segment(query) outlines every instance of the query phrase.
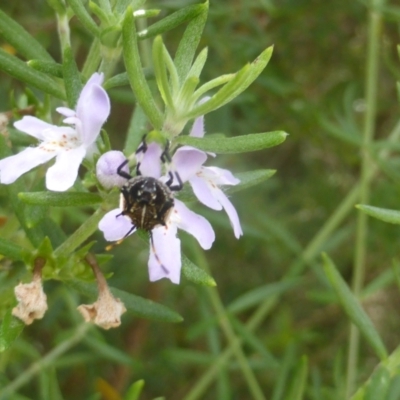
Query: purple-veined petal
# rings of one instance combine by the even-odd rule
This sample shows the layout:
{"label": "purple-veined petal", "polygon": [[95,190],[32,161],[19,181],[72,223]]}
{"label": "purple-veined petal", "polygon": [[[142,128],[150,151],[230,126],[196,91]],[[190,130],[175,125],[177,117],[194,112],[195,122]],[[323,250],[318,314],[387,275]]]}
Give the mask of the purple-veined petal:
{"label": "purple-veined petal", "polygon": [[137,160],[140,165],[139,169],[141,175],[145,176],[149,176],[155,178],[159,178],[161,175],[161,160],[160,158],[163,151],[161,146],[154,142],[147,145],[147,149],[144,153],[140,151],[137,155]]}
{"label": "purple-veined petal", "polygon": [[81,120],[80,132],[83,143],[88,147],[96,140],[102,126],[108,118],[110,111],[110,100],[105,90],[100,86],[103,80],[103,75],[94,73],[84,87],[80,95],[76,108],[76,116]]}
{"label": "purple-veined petal", "polygon": [[46,140],[46,135],[43,131],[50,131],[57,127],[32,116],[25,116],[20,120],[15,122],[14,125],[15,128],[36,138],[40,140]]}
{"label": "purple-veined petal", "polygon": [[77,177],[79,167],[86,153],[84,145],[76,148],[64,151],[58,153],[55,164],[49,168],[46,174],[46,186],[49,190],[56,191],[65,191],[73,185]]}
{"label": "purple-veined petal", "polygon": [[236,185],[241,182],[238,178],[234,177],[232,173],[228,170],[217,167],[202,167],[201,172],[200,170],[199,176],[200,176],[216,185]]}
{"label": "purple-veined petal", "polygon": [[116,241],[121,239],[125,237],[129,231],[129,235],[136,231],[136,228],[134,228],[132,222],[126,217],[121,215],[121,209],[115,209],[108,212],[100,221],[98,227],[103,232],[104,236],[107,241]]}
{"label": "purple-veined petal", "polygon": [[[117,174],[117,169],[122,163],[126,161],[126,157],[124,155],[121,151],[108,151],[101,156],[98,161],[96,165],[96,174],[99,181],[105,189],[110,189],[114,187],[122,187],[128,179]],[[129,174],[129,169],[126,163],[122,169],[125,173]]]}
{"label": "purple-veined petal", "polygon": [[215,198],[213,194],[212,188],[206,180],[196,175],[190,179],[190,183],[192,187],[194,193],[198,200],[205,205],[210,208],[216,210],[222,210],[222,205]]}
{"label": "purple-veined petal", "polygon": [[176,210],[179,220],[177,227],[187,232],[196,238],[202,248],[206,250],[210,249],[215,239],[215,234],[213,229],[211,225],[208,220],[201,216],[188,209],[185,204],[175,198],[175,208],[173,212]]}
{"label": "purple-veined petal", "polygon": [[176,237],[177,231],[176,225],[171,223],[166,226],[155,227],[151,232],[154,243],[150,243],[150,252],[148,265],[149,271],[149,277],[150,281],[156,281],[163,278],[167,278],[171,280],[172,283],[179,284],[180,280],[181,264],[181,259],[180,240]]}
{"label": "purple-veined petal", "polygon": [[236,209],[222,190],[218,188],[217,188],[213,190],[215,196],[221,204],[225,210],[229,218],[232,227],[234,231],[234,234],[237,239],[241,236],[243,235],[243,233],[238,215]]}
{"label": "purple-veined petal", "polygon": [[37,147],[29,147],[24,150],[16,155],[10,156],[0,161],[0,183],[7,184],[12,183],[23,174],[27,172],[35,167],[48,161],[56,156],[57,152],[46,151],[41,149]]}
{"label": "purple-veined petal", "polygon": [[172,166],[173,170],[177,172],[183,182],[187,181],[199,171],[201,167],[207,159],[207,154],[204,152],[195,148],[188,146],[183,146],[178,149],[175,153],[172,159]]}
{"label": "purple-veined petal", "polygon": [[73,110],[69,108],[65,107],[59,107],[55,110],[60,114],[66,117],[72,117],[76,115],[76,112]]}

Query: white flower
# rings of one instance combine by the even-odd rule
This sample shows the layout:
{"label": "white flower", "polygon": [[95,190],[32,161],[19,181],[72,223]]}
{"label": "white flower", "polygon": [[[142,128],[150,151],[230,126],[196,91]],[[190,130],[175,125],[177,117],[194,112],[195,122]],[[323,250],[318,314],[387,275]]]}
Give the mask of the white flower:
{"label": "white flower", "polygon": [[77,177],[80,164],[87,153],[93,147],[102,127],[110,112],[110,103],[107,93],[101,86],[103,79],[103,74],[95,73],[88,81],[81,92],[75,110],[64,107],[57,108],[58,112],[66,117],[63,122],[72,126],[56,126],[31,116],[26,116],[13,124],[17,129],[34,137],[40,141],[38,147],[29,147],[18,154],[0,160],[0,183],[7,184],[12,183],[23,174],[55,157],[55,164],[49,168],[46,174],[46,186],[49,190],[58,191],[65,191],[73,185]]}

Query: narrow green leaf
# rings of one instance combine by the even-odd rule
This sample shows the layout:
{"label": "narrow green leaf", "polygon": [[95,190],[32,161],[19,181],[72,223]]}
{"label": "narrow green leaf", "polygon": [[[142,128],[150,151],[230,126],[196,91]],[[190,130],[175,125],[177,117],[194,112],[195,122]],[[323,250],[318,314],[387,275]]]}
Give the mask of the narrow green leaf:
{"label": "narrow green leaf", "polygon": [[182,253],[182,273],[185,277],[185,278],[194,283],[206,286],[210,286],[212,287],[217,285],[214,279],[206,272],[202,269],[197,266],[192,262]]}
{"label": "narrow green leaf", "polygon": [[129,125],[126,139],[124,147],[126,154],[130,154],[134,153],[137,149],[147,131],[147,118],[139,104],[137,105],[132,115]]}
{"label": "narrow green leaf", "polygon": [[26,223],[29,228],[31,228],[37,225],[41,222],[46,218],[48,209],[44,206],[32,205],[25,207],[25,213]]}
{"label": "narrow green leaf", "polygon": [[63,76],[63,66],[60,64],[53,62],[44,61],[36,59],[34,59],[27,62],[27,65],[32,68],[38,71],[57,78],[62,78]]}
{"label": "narrow green leaf", "polygon": [[0,255],[15,261],[23,261],[27,259],[28,256],[29,258],[30,251],[27,250],[11,241],[4,239],[0,238]]}
{"label": "narrow green leaf", "polygon": [[113,362],[120,364],[129,366],[133,369],[138,367],[138,362],[126,352],[110,344],[105,341],[103,341],[96,337],[91,336],[86,338],[84,342],[88,347],[94,350],[95,354],[101,356],[106,359]]}
{"label": "narrow green leaf", "polygon": [[163,117],[155,102],[143,72],[138,49],[137,36],[133,15],[131,7],[128,7],[125,14],[122,31],[123,52],[125,64],[131,86],[138,102],[149,119],[155,129],[161,130],[163,122]]}
{"label": "narrow green leaf", "polygon": [[[179,314],[165,306],[152,301],[115,288],[110,287],[110,290],[116,298],[121,299],[128,311],[141,318],[150,319],[174,323],[180,322],[184,319]],[[71,287],[82,294],[88,296],[93,299],[97,297],[97,285],[75,280],[66,282]]]}
{"label": "narrow green leaf", "polygon": [[208,56],[208,48],[204,48],[199,54],[196,58],[196,59],[189,71],[187,76],[190,77],[194,77],[199,78],[200,75],[202,71]]}
{"label": "narrow green leaf", "polygon": [[289,374],[295,361],[295,353],[296,349],[293,343],[289,343],[286,347],[284,356],[280,366],[280,368],[277,374],[277,379],[275,382],[272,395],[271,400],[280,400],[284,399],[283,394],[286,387],[290,385],[291,380],[291,376]]}
{"label": "narrow green leaf", "polygon": [[151,25],[144,31],[138,32],[138,39],[145,39],[156,36],[175,28],[185,22],[193,19],[203,11],[204,7],[202,4],[198,4],[194,5],[190,5],[179,10],[173,13],[159,21]]}
{"label": "narrow green leaf", "polygon": [[193,95],[194,103],[197,99],[201,99],[206,93],[212,90],[217,87],[225,84],[234,78],[235,78],[235,74],[226,74],[220,76],[205,83],[196,90]]}
{"label": "narrow green leaf", "polygon": [[386,366],[381,363],[375,370],[368,380],[363,384],[351,398],[351,400],[377,400],[386,399],[390,388],[391,380],[391,376],[390,372]]}
{"label": "narrow green leaf", "polygon": [[154,70],[157,84],[159,90],[162,98],[164,102],[169,108],[174,109],[174,104],[172,96],[172,92],[170,86],[166,68],[166,64],[164,54],[164,47],[161,36],[157,36],[154,41],[152,50]]}
{"label": "narrow green leaf", "polygon": [[232,302],[228,305],[227,310],[231,313],[235,314],[246,310],[253,307],[271,297],[279,296],[295,286],[300,282],[297,280],[289,280],[276,283],[268,284],[253,289],[238,297]]}
{"label": "narrow green leaf", "polygon": [[22,321],[12,315],[10,308],[5,314],[2,322],[0,328],[0,353],[3,352],[9,348],[21,333],[25,325]]}
{"label": "narrow green leaf", "polygon": [[85,3],[80,0],[67,0],[67,2],[74,12],[82,24],[93,36],[98,37],[100,36],[100,30],[99,28],[85,8],[84,4]]}
{"label": "narrow green leaf", "polygon": [[182,84],[185,80],[190,69],[199,43],[203,32],[206,21],[207,20],[209,3],[208,1],[198,6],[202,7],[200,12],[188,25],[178,46],[174,60],[178,73],[179,79]]}
{"label": "narrow green leaf", "polygon": [[266,170],[257,170],[233,174],[241,181],[238,185],[229,187],[227,190],[228,193],[233,193],[259,184],[268,179],[276,173],[276,170],[270,170],[264,169]]}
{"label": "narrow green leaf", "polygon": [[400,211],[396,210],[387,209],[366,205],[356,205],[356,209],[357,208],[362,211],[369,215],[382,221],[394,224],[400,224]]}
{"label": "narrow green leaf", "polygon": [[48,386],[49,394],[49,399],[54,400],[63,400],[63,398],[60,387],[58,382],[56,370],[53,366],[52,368],[51,366],[50,371],[46,370],[45,374],[49,376],[50,380],[49,381],[49,388]]}
{"label": "narrow green leaf", "polygon": [[144,18],[144,19],[151,18],[155,17],[159,15],[161,11],[160,9],[148,9],[146,10],[142,9],[134,12],[134,17],[135,19],[139,19]]}
{"label": "narrow green leaf", "polygon": [[306,387],[306,383],[308,372],[308,361],[306,356],[302,356],[300,361],[291,379],[291,388],[288,394],[285,398],[285,400],[299,400],[303,399],[304,393]]}
{"label": "narrow green leaf", "polygon": [[364,400],[369,400],[386,399],[387,394],[388,394],[391,381],[390,373],[386,367],[381,364],[376,371],[375,370],[368,384],[365,389]]}
{"label": "narrow green leaf", "polygon": [[72,51],[71,47],[67,46],[64,50],[63,57],[63,73],[64,83],[67,99],[68,104],[71,109],[74,109],[77,103],[80,94],[82,89],[82,84],[78,68],[75,61]]}
{"label": "narrow green leaf", "polygon": [[239,319],[232,316],[230,316],[230,320],[235,330],[240,338],[256,352],[263,358],[264,365],[268,368],[279,368],[280,363],[277,360],[271,353],[268,349],[263,340],[262,340],[242,323]]}
{"label": "narrow green leaf", "polygon": [[144,386],[145,382],[144,380],[141,380],[137,381],[130,386],[125,396],[124,395],[124,400],[138,400]]}
{"label": "narrow green leaf", "polygon": [[55,207],[84,206],[95,205],[101,203],[102,199],[99,195],[93,193],[79,192],[22,192],[17,195],[21,200],[28,204],[37,205],[53,206]]}
{"label": "narrow green leaf", "polygon": [[92,13],[96,15],[100,21],[100,23],[104,25],[104,26],[108,26],[110,25],[110,21],[108,11],[107,11],[103,9],[93,1],[89,1],[89,7]]}
{"label": "narrow green leaf", "polygon": [[13,19],[0,10],[0,36],[17,50],[21,55],[27,59],[38,59],[51,62],[55,62],[42,45],[29,33]]}
{"label": "narrow green leaf", "polygon": [[190,112],[185,115],[186,118],[191,119],[210,112],[224,105],[232,100],[240,94],[257,78],[267,65],[272,55],[273,47],[271,46],[262,52],[252,63],[245,66],[235,74],[235,76],[207,101],[194,107]]}
{"label": "narrow green leaf", "polygon": [[331,259],[324,253],[323,255],[324,269],[327,276],[338,297],[341,304],[351,321],[357,326],[361,333],[373,349],[378,357],[382,360],[387,359],[387,351],[379,335],[368,316],[363,309],[337,270]]}
{"label": "narrow green leaf", "polygon": [[251,134],[228,138],[219,136],[215,137],[210,137],[198,138],[186,135],[177,137],[176,142],[180,144],[192,146],[204,151],[214,152],[219,154],[240,153],[260,150],[278,145],[284,141],[288,135],[286,132],[280,131]]}
{"label": "narrow green leaf", "polygon": [[[105,82],[103,86],[106,90],[116,87],[122,86],[126,86],[130,85],[130,80],[129,82],[128,74],[125,72],[118,74],[107,80]],[[154,70],[151,68],[143,68],[143,72],[144,76],[147,80],[153,79],[155,78],[154,74]]]}
{"label": "narrow green leaf", "polygon": [[16,57],[9,54],[0,48],[0,69],[13,77],[42,91],[63,100],[65,99],[65,94],[60,86],[47,75],[31,68],[25,63]]}

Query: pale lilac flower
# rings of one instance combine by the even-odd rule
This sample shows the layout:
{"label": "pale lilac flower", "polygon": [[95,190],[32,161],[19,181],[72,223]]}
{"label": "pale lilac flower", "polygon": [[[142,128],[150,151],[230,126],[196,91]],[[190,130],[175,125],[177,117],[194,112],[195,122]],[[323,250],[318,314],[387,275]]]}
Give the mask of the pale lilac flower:
{"label": "pale lilac flower", "polygon": [[235,178],[229,170],[216,167],[206,167],[202,165],[207,157],[206,153],[192,147],[184,146],[177,150],[172,158],[171,169],[179,174],[183,182],[188,181],[192,187],[194,193],[200,202],[212,209],[217,210],[224,208],[228,216],[233,229],[235,237],[238,238],[243,234],[237,212],[225,193],[221,190],[219,186],[228,185],[236,185],[241,181]]}
{"label": "pale lilac flower", "polygon": [[[239,218],[235,208],[226,195],[220,188],[220,186],[229,185],[237,185],[241,181],[235,178],[229,170],[216,167],[205,167],[203,165],[207,158],[207,153],[190,146],[183,146],[176,151],[172,158],[170,169],[178,173],[184,183],[188,181],[192,187],[194,193],[200,202],[212,209],[217,210],[224,209],[228,216],[236,238],[238,238],[243,234]],[[204,133],[204,124],[203,115],[195,120],[190,135],[197,137],[203,137]]]}
{"label": "pale lilac flower", "polygon": [[[96,175],[98,179],[102,186],[106,189],[111,189],[114,187],[122,187],[126,182],[126,178],[123,177],[117,174],[117,168],[127,159],[121,151],[108,151],[101,156],[97,162],[96,167]],[[129,169],[127,163],[122,169],[125,173],[129,173]]]}
{"label": "pale lilac flower", "polygon": [[[174,199],[174,205],[167,219],[165,226],[161,225],[157,226],[151,230],[150,253],[148,264],[150,281],[155,281],[166,277],[176,284],[180,283],[181,261],[180,241],[177,237],[178,228],[187,232],[195,237],[203,249],[210,249],[215,239],[215,234],[209,222],[203,217],[188,209],[181,201]],[[137,228],[132,225],[132,221],[128,217],[121,214],[123,209],[119,208],[110,211],[103,217],[99,224],[99,228],[104,234],[106,241],[117,241],[135,232]],[[143,176],[149,176],[158,179],[161,173],[160,156],[162,151],[160,147],[154,143],[151,143],[144,155],[139,155],[140,165],[140,171]]]}
{"label": "pale lilac flower", "polygon": [[12,183],[23,174],[55,157],[56,161],[48,170],[46,174],[46,186],[49,190],[58,191],[65,191],[73,185],[77,177],[79,167],[84,157],[91,151],[103,125],[110,112],[110,103],[107,93],[101,86],[103,79],[103,74],[95,73],[88,81],[81,92],[75,110],[64,107],[57,108],[58,112],[66,117],[63,122],[71,126],[56,126],[31,116],[26,116],[13,124],[17,129],[34,137],[40,141],[38,147],[29,147],[18,154],[0,160],[0,183],[7,184]]}

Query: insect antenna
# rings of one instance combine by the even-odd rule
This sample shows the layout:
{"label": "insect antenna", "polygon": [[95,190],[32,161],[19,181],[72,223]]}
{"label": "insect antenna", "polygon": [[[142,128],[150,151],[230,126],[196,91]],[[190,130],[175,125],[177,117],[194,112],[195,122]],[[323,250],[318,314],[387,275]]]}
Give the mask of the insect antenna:
{"label": "insect antenna", "polygon": [[164,266],[159,257],[156,251],[153,238],[152,231],[149,231],[150,239],[150,241],[153,253],[157,261],[163,270],[167,275],[169,274],[169,270]]}

